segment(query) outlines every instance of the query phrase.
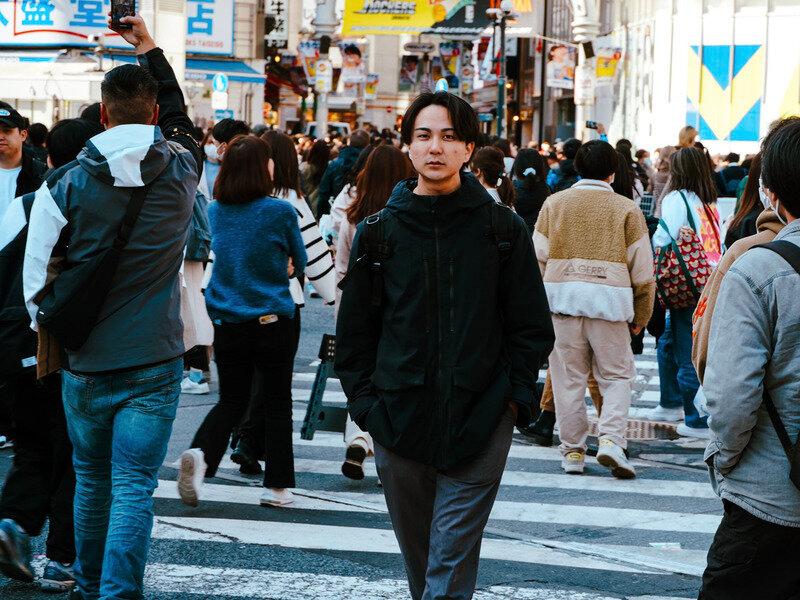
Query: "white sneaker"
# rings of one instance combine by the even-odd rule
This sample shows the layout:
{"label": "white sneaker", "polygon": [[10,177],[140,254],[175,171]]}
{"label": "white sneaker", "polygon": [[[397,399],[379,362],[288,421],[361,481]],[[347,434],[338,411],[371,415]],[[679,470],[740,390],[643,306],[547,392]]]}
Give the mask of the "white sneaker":
{"label": "white sneaker", "polygon": [[185,375],[181,382],[181,393],[186,394],[201,395],[210,393],[209,384],[202,371],[192,368]]}
{"label": "white sneaker", "polygon": [[585,452],[576,451],[572,451],[563,456],[562,461],[562,467],[566,474],[583,474],[585,466]]}
{"label": "white sneaker", "polygon": [[280,507],[288,505],[294,502],[294,496],[290,490],[283,488],[266,488],[262,494],[260,500],[260,504],[263,506],[269,506]]}
{"label": "white sneaker", "polygon": [[682,408],[666,408],[660,405],[649,409],[631,409],[628,416],[635,418],[651,421],[674,422],[679,422],[683,420],[684,416],[684,412]]}
{"label": "white sneaker", "polygon": [[636,474],[634,467],[631,465],[622,447],[607,439],[601,439],[599,445],[597,456],[598,463],[610,469],[614,477],[622,479],[626,479],[635,478]]}
{"label": "white sneaker", "polygon": [[177,483],[179,495],[183,503],[189,506],[194,507],[198,506],[199,500],[199,491],[202,485],[204,479],[207,466],[204,459],[204,452],[196,447],[185,451],[181,454],[179,471]]}
{"label": "white sneaker", "polygon": [[684,423],[680,423],[676,428],[677,434],[683,437],[689,437],[699,439],[710,439],[710,432],[708,427],[697,428],[688,426]]}

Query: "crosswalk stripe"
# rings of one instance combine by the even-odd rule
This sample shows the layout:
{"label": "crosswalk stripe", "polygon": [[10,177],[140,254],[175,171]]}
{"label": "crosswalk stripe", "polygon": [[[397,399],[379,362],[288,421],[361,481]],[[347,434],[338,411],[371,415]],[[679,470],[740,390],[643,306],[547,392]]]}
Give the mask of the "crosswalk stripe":
{"label": "crosswalk stripe", "polygon": [[[711,534],[715,532],[721,519],[718,515],[714,515],[595,506],[590,507],[558,504],[496,500],[490,518],[496,520],[536,523],[543,523],[592,527],[602,527],[648,531],[690,532]],[[387,512],[384,495],[380,493],[344,492],[305,490],[299,489],[296,503],[291,508],[345,512]],[[259,488],[218,485],[208,490],[210,501],[213,496],[217,501],[241,504],[257,504]],[[161,481],[157,493],[157,497],[177,498],[175,482]]]}
{"label": "crosswalk stripe", "polygon": [[[156,516],[153,529],[153,538],[158,539],[245,544],[315,550],[399,554],[399,548],[392,530],[271,521],[257,522],[248,520],[184,517],[168,517]],[[483,539],[481,553],[481,559],[586,569],[634,573],[648,572],[647,569],[636,568],[587,556],[574,556],[564,552],[516,540]]]}
{"label": "crosswalk stripe", "polygon": [[[640,494],[667,497],[680,497],[713,499],[717,498],[709,483],[641,478],[629,480],[616,479],[609,475],[605,476],[587,475],[579,476],[527,471],[514,471],[506,469],[503,474],[501,484],[507,486],[569,490],[613,492],[629,494]],[[299,473],[311,473],[325,475],[341,475],[341,461],[321,460],[295,458],[295,471]],[[374,461],[365,461],[364,466],[365,476],[377,477]],[[227,455],[220,464],[221,469],[239,469]]]}
{"label": "crosswalk stripe", "polygon": [[[158,563],[147,566],[145,577],[146,590],[179,594],[196,594],[204,596],[220,596],[291,600],[329,600],[345,598],[357,598],[361,600],[380,600],[409,597],[407,580],[382,578],[378,579],[350,576],[261,570]],[[503,586],[492,586],[475,592],[474,600],[506,600],[510,598],[517,600],[615,600],[609,596],[587,592],[550,588],[534,588]],[[670,599],[659,596],[659,600],[686,600],[682,599]]]}

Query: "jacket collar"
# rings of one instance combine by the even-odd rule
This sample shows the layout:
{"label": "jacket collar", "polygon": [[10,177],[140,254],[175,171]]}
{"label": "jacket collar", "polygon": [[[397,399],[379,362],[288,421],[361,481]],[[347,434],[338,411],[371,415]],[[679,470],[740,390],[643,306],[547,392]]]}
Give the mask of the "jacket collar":
{"label": "jacket collar", "polygon": [[446,217],[465,209],[471,209],[494,201],[487,191],[478,181],[473,174],[462,171],[460,175],[461,181],[460,187],[450,194],[435,196],[427,196],[414,193],[418,182],[417,178],[412,178],[399,182],[394,189],[387,206],[398,212],[421,216],[430,214],[432,210],[441,217]]}
{"label": "jacket collar", "polygon": [[611,185],[604,181],[600,180],[586,179],[581,179],[571,187],[576,189],[580,188],[600,190],[608,191],[612,192],[614,191]]}
{"label": "jacket collar", "polygon": [[775,239],[783,239],[791,235],[797,234],[800,230],[800,219],[791,222],[785,226],[783,228],[777,235]]}

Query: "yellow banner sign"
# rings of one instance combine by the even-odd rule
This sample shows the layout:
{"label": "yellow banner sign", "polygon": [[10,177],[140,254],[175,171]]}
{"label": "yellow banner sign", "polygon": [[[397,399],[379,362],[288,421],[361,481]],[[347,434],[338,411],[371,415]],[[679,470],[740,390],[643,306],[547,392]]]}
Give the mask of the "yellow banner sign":
{"label": "yellow banner sign", "polygon": [[392,35],[409,34],[416,35],[434,28],[435,24],[453,19],[458,20],[465,8],[469,8],[471,18],[476,13],[474,2],[464,2],[464,0],[345,0],[345,5],[342,32],[342,37],[356,37],[366,35]]}

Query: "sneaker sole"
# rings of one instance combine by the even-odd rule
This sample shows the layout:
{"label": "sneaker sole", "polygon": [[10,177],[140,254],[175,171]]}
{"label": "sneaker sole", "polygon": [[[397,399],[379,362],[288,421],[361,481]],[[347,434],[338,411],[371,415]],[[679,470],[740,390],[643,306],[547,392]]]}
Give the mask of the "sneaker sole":
{"label": "sneaker sole", "polygon": [[610,469],[612,474],[615,478],[626,479],[632,479],[636,477],[635,471],[629,469],[620,465],[614,458],[609,455],[598,455],[597,460],[599,464]]}
{"label": "sneaker sole", "polygon": [[563,469],[565,473],[565,474],[572,475],[583,475],[584,473],[584,469],[580,469],[580,470],[573,468],[565,468]]}
{"label": "sneaker sole", "polygon": [[210,389],[200,390],[185,390],[181,389],[181,394],[190,395],[205,395],[210,394]]}
{"label": "sneaker sole", "polygon": [[194,484],[195,462],[191,456],[182,456],[181,459],[178,481],[178,491],[182,502],[188,506],[193,507],[197,507],[199,503],[197,490]]}
{"label": "sneaker sole", "polygon": [[39,583],[41,590],[47,593],[62,593],[71,591],[75,585],[75,581],[61,581],[40,579]]}
{"label": "sneaker sole", "polygon": [[284,502],[276,501],[272,501],[260,500],[260,505],[266,507],[278,507],[278,508],[286,506],[292,504],[295,500],[282,501]]}
{"label": "sneaker sole", "polygon": [[0,530],[0,572],[10,579],[30,583],[34,581],[33,573],[30,568],[26,567],[21,559],[15,545],[5,531]]}

